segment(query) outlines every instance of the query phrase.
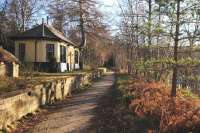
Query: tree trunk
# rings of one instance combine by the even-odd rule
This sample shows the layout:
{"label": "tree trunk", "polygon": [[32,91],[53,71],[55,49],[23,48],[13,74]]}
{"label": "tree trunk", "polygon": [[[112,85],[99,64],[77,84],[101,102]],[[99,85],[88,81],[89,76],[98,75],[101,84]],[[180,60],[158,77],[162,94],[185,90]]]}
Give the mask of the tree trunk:
{"label": "tree trunk", "polygon": [[81,64],[82,68],[80,69],[83,69],[85,64],[84,58],[85,54],[84,50],[85,51],[86,44],[86,40],[84,26],[83,11],[83,7],[82,9],[83,4],[82,0],[79,0],[79,5],[80,17],[79,15],[80,19],[79,22],[80,20],[80,25],[81,39],[81,46],[80,44],[81,48],[82,57],[79,59],[81,60]]}
{"label": "tree trunk", "polygon": [[160,52],[159,45],[160,41],[159,43],[160,36],[160,32],[161,18],[161,12],[160,14],[161,10],[161,4],[159,2],[159,12],[158,10],[159,14],[159,18],[158,22],[159,30],[157,37],[157,59],[161,58],[160,57]]}
{"label": "tree trunk", "polygon": [[179,38],[180,22],[180,0],[177,0],[177,6],[176,19],[177,17],[176,21],[176,25],[175,40],[174,52],[174,56],[175,64],[173,70],[172,85],[171,96],[174,97],[176,96],[177,80],[177,74],[178,70],[177,69],[178,65],[177,67],[178,55],[178,50]]}
{"label": "tree trunk", "polygon": [[148,3],[149,8],[148,19],[148,40],[149,54],[150,55],[148,55],[150,59],[152,55],[151,47],[152,43],[151,41],[152,37],[151,32],[152,18],[152,0],[149,0]]}

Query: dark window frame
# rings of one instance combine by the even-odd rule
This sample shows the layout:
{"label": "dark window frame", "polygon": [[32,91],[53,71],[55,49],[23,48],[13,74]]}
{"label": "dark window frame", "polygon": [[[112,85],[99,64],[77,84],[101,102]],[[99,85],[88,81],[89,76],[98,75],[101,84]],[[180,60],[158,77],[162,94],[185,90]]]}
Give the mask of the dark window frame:
{"label": "dark window frame", "polygon": [[75,64],[78,64],[79,62],[79,51],[75,50],[75,54],[74,52],[75,56],[74,54],[75,61]]}
{"label": "dark window frame", "polygon": [[25,43],[19,43],[19,60],[23,62],[24,61],[25,61],[26,47]]}
{"label": "dark window frame", "polygon": [[55,57],[55,45],[53,44],[46,44],[46,61],[49,62],[50,58]]}
{"label": "dark window frame", "polygon": [[66,47],[61,45],[60,46],[60,62],[62,63],[66,63]]}

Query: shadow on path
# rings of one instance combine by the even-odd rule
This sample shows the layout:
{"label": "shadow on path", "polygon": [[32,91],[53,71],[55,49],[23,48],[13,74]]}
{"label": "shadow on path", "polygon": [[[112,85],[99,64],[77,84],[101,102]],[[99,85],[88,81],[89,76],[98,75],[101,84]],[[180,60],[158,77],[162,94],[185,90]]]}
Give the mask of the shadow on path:
{"label": "shadow on path", "polygon": [[84,133],[90,133],[89,128],[95,123],[91,123],[94,121],[90,121],[94,118],[95,113],[95,109],[97,106],[97,101],[102,97],[108,93],[114,82],[114,75],[108,75],[104,77],[103,78],[103,79],[93,84],[90,89],[89,89],[85,92],[81,94],[76,95],[71,98],[64,101],[61,101],[47,108],[51,112],[47,115],[47,119],[46,119],[38,124],[31,130],[28,132],[37,133],[71,133],[75,132],[75,133],[79,132]]}
{"label": "shadow on path", "polygon": [[91,123],[92,123],[88,130],[89,132],[90,133],[147,133],[145,126],[146,123],[136,116],[134,116],[134,113],[130,111],[123,101],[123,98],[120,90],[117,89],[116,85],[113,85],[111,89],[109,89],[107,93],[106,93],[100,98],[99,98],[97,103],[98,103],[97,107],[95,109],[95,114],[91,121]]}

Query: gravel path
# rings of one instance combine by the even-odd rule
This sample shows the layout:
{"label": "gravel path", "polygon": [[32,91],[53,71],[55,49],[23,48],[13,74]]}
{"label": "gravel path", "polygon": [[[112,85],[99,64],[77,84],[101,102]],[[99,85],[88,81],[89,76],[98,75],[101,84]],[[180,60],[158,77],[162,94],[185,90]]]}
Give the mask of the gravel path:
{"label": "gravel path", "polygon": [[93,84],[89,90],[81,94],[75,96],[65,101],[64,101],[57,103],[51,107],[51,113],[47,115],[47,119],[46,119],[35,126],[34,127],[30,132],[33,133],[80,133],[87,133],[92,132],[88,129],[92,126],[93,122],[92,120],[95,116],[95,110],[97,106],[97,101],[105,95],[110,89],[114,83],[114,74],[110,74],[106,76],[101,80]]}

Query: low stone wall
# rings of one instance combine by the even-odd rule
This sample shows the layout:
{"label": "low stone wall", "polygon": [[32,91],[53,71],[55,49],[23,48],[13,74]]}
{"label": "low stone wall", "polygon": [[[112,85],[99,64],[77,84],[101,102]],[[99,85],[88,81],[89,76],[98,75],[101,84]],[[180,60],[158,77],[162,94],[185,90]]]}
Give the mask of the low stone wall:
{"label": "low stone wall", "polygon": [[12,63],[13,67],[13,72],[12,77],[17,78],[19,77],[19,64],[17,64],[14,62]]}
{"label": "low stone wall", "polygon": [[102,67],[97,69],[104,73],[108,72],[107,71],[107,68]]}
{"label": "low stone wall", "polygon": [[6,67],[4,63],[2,62],[0,62],[0,77],[4,77],[6,74]]}
{"label": "low stone wall", "polygon": [[90,73],[82,74],[81,75],[69,76],[59,77],[59,79],[46,81],[43,83],[24,89],[23,91],[17,92],[14,94],[8,94],[5,96],[1,96],[0,101],[0,129],[5,128],[13,122],[20,119],[21,118],[29,113],[32,113],[36,111],[41,106],[51,104],[58,100],[62,100],[66,98],[68,96],[70,96],[72,91],[80,88],[91,83],[91,81],[100,77],[102,73],[103,72],[98,70]]}

